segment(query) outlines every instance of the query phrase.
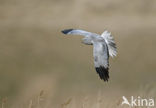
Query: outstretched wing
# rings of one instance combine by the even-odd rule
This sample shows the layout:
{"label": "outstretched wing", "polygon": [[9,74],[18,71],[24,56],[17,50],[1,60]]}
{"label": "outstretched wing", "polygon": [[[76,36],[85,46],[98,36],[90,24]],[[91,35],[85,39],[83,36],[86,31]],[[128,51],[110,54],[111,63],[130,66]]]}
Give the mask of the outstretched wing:
{"label": "outstretched wing", "polygon": [[116,45],[114,40],[112,36],[110,35],[112,34],[107,31],[104,31],[101,35],[104,39],[107,44],[109,52],[109,54],[112,58],[113,57],[117,55]]}
{"label": "outstretched wing", "polygon": [[94,33],[88,32],[83,30],[75,29],[66,29],[62,31],[62,33],[67,34],[79,35],[86,36],[100,36]]}
{"label": "outstretched wing", "polygon": [[109,77],[109,71],[108,73],[109,67],[109,60],[108,62],[109,58],[109,54],[107,44],[104,42],[94,42],[93,44],[93,48],[94,62],[95,68],[101,79],[105,81],[108,81]]}

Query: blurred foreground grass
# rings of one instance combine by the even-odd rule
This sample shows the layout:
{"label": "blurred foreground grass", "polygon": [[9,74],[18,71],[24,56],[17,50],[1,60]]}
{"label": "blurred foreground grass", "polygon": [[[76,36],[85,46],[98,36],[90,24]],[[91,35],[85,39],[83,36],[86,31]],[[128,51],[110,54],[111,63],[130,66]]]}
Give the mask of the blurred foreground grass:
{"label": "blurred foreground grass", "polygon": [[[79,95],[72,95],[72,96],[68,94],[68,96],[67,96],[62,99],[57,100],[57,105],[54,100],[53,102],[52,100],[50,92],[49,92],[42,90],[41,91],[37,93],[37,91],[35,94],[28,98],[24,97],[15,104],[14,102],[14,105],[10,105],[10,103],[6,100],[9,98],[3,98],[1,102],[1,107],[4,108],[8,108],[12,107],[19,108],[49,108],[53,107],[58,108],[130,108],[130,106],[126,105],[121,105],[121,104],[123,101],[122,96],[124,96],[129,100],[127,101],[131,102],[131,96],[133,96],[135,100],[136,99],[154,99],[156,96],[155,87],[148,85],[147,85],[139,88],[137,91],[133,92],[128,91],[124,91],[120,89],[112,90],[105,90],[104,93],[102,89],[100,89],[95,93],[94,94],[86,93],[85,94],[79,93]],[[147,108],[147,106],[133,106],[136,108]],[[136,104],[139,105],[137,101],[139,100],[136,100]],[[152,106],[148,108],[155,108]],[[147,105],[144,102],[143,105]],[[149,104],[147,102],[147,104],[148,106]],[[28,95],[30,96],[29,93]],[[146,101],[148,102],[150,101]]]}

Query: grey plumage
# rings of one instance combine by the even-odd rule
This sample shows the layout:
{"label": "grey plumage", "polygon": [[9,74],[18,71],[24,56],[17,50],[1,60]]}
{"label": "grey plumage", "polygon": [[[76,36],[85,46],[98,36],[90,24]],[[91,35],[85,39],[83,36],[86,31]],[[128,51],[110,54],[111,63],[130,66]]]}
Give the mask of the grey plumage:
{"label": "grey plumage", "polygon": [[109,77],[109,55],[113,57],[114,55],[115,57],[117,53],[116,49],[116,45],[111,34],[106,31],[101,35],[94,33],[88,32],[83,30],[73,29],[65,29],[67,30],[63,30],[62,33],[66,34],[77,35],[81,35],[85,37],[82,39],[84,44],[89,45],[93,45],[93,50],[94,62],[95,68],[101,79],[105,81],[108,81]]}

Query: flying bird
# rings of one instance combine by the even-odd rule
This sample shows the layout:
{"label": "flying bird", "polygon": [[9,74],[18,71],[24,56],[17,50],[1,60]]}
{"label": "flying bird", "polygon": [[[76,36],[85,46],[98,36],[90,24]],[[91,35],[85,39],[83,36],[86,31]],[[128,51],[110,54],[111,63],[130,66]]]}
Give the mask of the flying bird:
{"label": "flying bird", "polygon": [[87,45],[93,45],[93,50],[94,62],[95,68],[97,73],[99,74],[100,78],[101,79],[105,81],[108,81],[109,77],[109,56],[113,57],[117,55],[116,45],[113,38],[109,32],[108,31],[104,31],[101,35],[94,33],[89,32],[87,31],[76,29],[64,29],[66,30],[62,30],[61,32],[68,35],[81,35],[85,37],[82,39],[82,43],[86,44]]}

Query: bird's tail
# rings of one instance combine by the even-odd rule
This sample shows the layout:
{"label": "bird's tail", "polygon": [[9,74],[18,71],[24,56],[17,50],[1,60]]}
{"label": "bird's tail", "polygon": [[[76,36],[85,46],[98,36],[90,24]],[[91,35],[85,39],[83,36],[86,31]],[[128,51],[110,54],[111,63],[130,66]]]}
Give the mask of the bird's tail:
{"label": "bird's tail", "polygon": [[104,39],[107,44],[109,52],[109,54],[112,58],[113,57],[117,55],[117,51],[115,42],[112,36],[110,35],[112,34],[107,31],[104,31],[101,35]]}

